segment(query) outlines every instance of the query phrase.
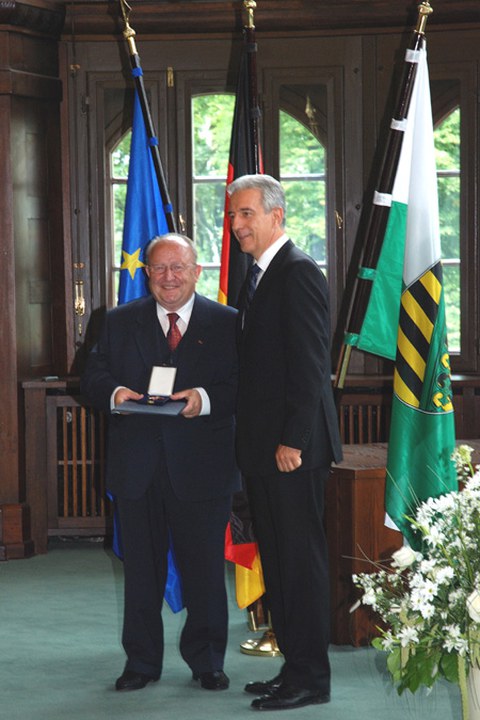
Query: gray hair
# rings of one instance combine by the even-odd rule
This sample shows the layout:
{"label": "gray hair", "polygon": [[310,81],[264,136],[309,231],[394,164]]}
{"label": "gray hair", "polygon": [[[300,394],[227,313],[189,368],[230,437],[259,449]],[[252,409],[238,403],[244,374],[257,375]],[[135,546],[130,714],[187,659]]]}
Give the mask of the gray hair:
{"label": "gray hair", "polygon": [[229,197],[239,191],[254,189],[261,191],[262,205],[265,212],[269,213],[275,208],[281,208],[283,212],[282,228],[285,224],[286,207],[285,194],[283,188],[279,181],[269,175],[255,174],[241,176],[228,185],[226,191]]}
{"label": "gray hair", "polygon": [[193,256],[194,263],[197,264],[198,258],[197,250],[192,240],[186,236],[179,233],[170,232],[163,235],[154,237],[147,246],[146,255],[147,264],[154,248],[158,245],[164,243],[175,243],[190,249]]}

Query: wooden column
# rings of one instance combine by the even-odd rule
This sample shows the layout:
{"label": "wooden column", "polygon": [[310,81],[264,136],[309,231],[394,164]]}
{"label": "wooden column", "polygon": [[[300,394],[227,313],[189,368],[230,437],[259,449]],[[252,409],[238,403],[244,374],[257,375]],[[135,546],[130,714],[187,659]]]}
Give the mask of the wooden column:
{"label": "wooden column", "polygon": [[23,426],[23,410],[19,389],[21,379],[61,372],[54,345],[56,336],[64,336],[64,329],[58,330],[55,322],[65,280],[55,271],[64,266],[63,240],[61,226],[58,136],[61,85],[58,76],[58,41],[64,18],[64,5],[47,0],[12,1],[0,4],[0,230],[0,377],[0,559],[26,557],[34,551],[30,535],[30,515],[25,496]]}

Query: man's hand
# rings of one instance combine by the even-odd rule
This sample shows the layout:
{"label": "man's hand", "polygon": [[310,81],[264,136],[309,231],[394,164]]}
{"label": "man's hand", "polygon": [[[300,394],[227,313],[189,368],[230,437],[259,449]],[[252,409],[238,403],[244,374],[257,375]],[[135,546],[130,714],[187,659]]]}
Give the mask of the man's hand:
{"label": "man's hand", "polygon": [[282,445],[278,445],[275,456],[277,466],[280,472],[291,472],[302,466],[301,450]]}
{"label": "man's hand", "polygon": [[195,389],[190,389],[178,392],[170,396],[170,399],[175,401],[184,399],[187,400],[185,407],[180,413],[186,418],[193,418],[198,416],[202,409],[202,399],[200,393]]}
{"label": "man's hand", "polygon": [[141,394],[129,389],[130,388],[121,387],[115,392],[114,399],[114,405],[118,405],[128,400],[139,400],[144,396]]}

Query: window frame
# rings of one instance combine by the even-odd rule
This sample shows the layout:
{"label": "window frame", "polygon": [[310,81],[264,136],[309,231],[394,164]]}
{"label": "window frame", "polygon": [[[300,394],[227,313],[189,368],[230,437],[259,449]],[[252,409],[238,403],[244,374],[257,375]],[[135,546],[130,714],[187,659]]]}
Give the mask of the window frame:
{"label": "window frame", "polygon": [[[478,371],[478,352],[477,348],[478,322],[478,281],[475,277],[476,263],[469,260],[476,257],[474,220],[475,216],[475,195],[470,189],[475,186],[474,179],[475,168],[473,149],[477,146],[473,119],[475,115],[473,87],[475,87],[474,68],[470,62],[461,65],[438,63],[429,61],[429,71],[431,88],[433,123],[435,129],[447,115],[458,107],[460,111],[460,211],[459,223],[460,281],[460,318],[461,352],[450,355],[452,374]],[[449,90],[440,92],[436,89],[442,81],[456,82],[459,91]]]}

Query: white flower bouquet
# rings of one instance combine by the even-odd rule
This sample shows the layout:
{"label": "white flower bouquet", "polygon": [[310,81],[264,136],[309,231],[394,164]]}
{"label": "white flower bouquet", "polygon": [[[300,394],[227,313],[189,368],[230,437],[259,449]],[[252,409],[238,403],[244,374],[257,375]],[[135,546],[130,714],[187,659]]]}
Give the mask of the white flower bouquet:
{"label": "white flower bouquet", "polygon": [[445,678],[460,685],[463,707],[466,708],[466,677],[470,666],[480,667],[480,471],[473,472],[470,447],[461,445],[452,456],[459,478],[464,484],[464,489],[421,503],[411,521],[422,537],[422,553],[405,546],[395,553],[389,566],[375,564],[376,572],[353,575],[354,584],[364,592],[359,603],[370,606],[381,618],[380,636],[372,640],[375,648],[388,652],[387,667],[400,694],[406,689],[414,692],[421,686],[431,687],[438,678]]}

